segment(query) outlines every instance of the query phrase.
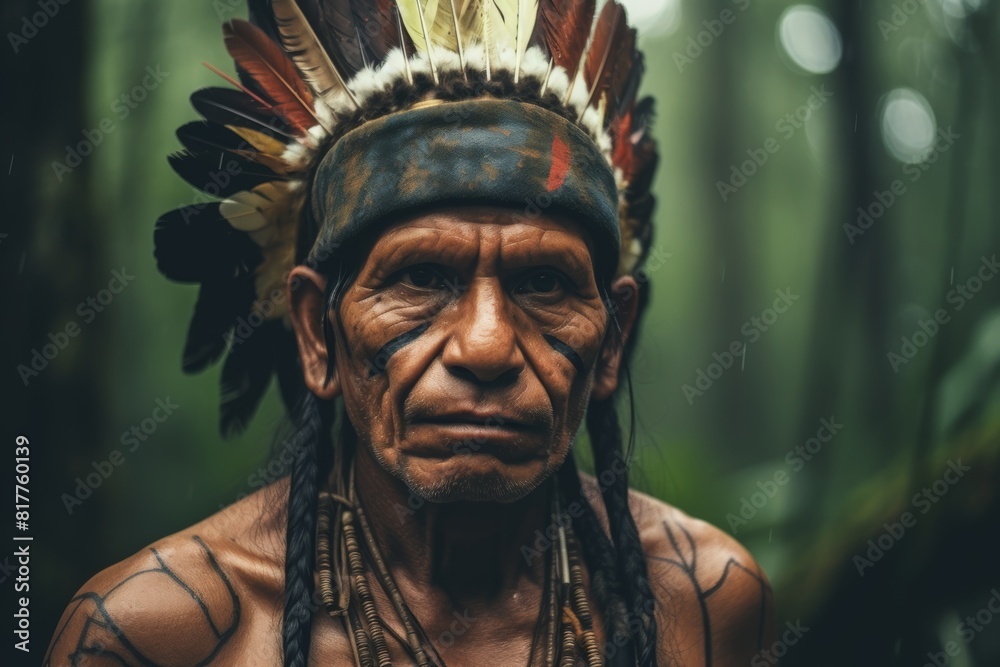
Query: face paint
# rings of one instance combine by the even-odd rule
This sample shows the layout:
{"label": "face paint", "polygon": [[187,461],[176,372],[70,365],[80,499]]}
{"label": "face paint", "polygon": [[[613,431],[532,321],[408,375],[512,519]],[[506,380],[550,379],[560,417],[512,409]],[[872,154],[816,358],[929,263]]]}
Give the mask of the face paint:
{"label": "face paint", "polygon": [[[584,416],[593,384],[593,368],[599,356],[608,324],[605,305],[595,275],[589,238],[581,227],[563,219],[525,219],[502,209],[480,207],[427,213],[393,225],[376,240],[339,307],[335,360],[348,416],[364,448],[371,452],[376,463],[424,499],[440,502],[463,500],[511,502],[530,493],[562,465]],[[391,358],[392,373],[385,372]]]}
{"label": "face paint", "polygon": [[553,335],[549,334],[543,334],[544,339],[558,352],[564,356],[570,361],[580,374],[586,374],[586,368],[582,359],[578,353],[574,351],[571,347]]}
{"label": "face paint", "polygon": [[391,357],[401,349],[415,340],[420,336],[427,331],[430,326],[430,321],[425,323],[413,329],[394,338],[382,347],[375,356],[374,360],[371,364],[368,377],[371,378],[380,373],[384,372]]}

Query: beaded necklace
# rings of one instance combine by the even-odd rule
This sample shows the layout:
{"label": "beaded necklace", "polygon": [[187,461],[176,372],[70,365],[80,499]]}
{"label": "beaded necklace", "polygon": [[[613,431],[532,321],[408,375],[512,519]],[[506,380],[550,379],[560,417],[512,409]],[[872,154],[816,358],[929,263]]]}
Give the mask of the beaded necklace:
{"label": "beaded necklace", "polygon": [[[405,601],[381,553],[354,487],[354,470],[351,464],[349,479],[345,485],[342,475],[333,474],[329,488],[319,493],[317,560],[321,598],[328,614],[343,623],[351,643],[356,667],[392,667],[387,634],[401,644],[418,667],[448,667]],[[545,667],[573,667],[580,664],[590,667],[600,667],[604,664],[598,648],[583,579],[583,566],[578,543],[569,521],[561,519],[559,492],[553,479],[551,497],[551,522],[548,534],[557,536],[550,548],[540,611],[530,650],[528,667],[532,667],[543,634]],[[367,578],[373,572],[404,630],[403,638],[382,620]],[[333,470],[341,469],[336,461]]]}

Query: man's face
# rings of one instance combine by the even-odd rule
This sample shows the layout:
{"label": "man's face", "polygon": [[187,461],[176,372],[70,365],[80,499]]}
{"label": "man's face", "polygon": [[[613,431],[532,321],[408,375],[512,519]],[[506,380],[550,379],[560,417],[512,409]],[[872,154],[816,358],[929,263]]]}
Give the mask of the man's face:
{"label": "man's face", "polygon": [[534,489],[562,464],[585,412],[609,319],[596,282],[588,244],[577,225],[545,219],[530,220],[501,209],[475,208],[428,213],[392,226],[378,238],[331,320],[336,341],[333,363],[351,423],[381,466],[420,496],[435,502],[466,500],[513,502]]}

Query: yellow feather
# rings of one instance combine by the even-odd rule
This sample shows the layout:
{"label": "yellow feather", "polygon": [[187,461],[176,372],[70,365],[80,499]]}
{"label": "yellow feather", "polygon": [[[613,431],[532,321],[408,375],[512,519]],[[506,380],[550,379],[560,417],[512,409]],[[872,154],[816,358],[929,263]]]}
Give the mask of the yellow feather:
{"label": "yellow feather", "polygon": [[[417,51],[423,53],[427,53],[429,49],[429,35],[426,29],[428,25],[433,25],[439,8],[439,0],[395,0],[404,25]],[[435,42],[430,39],[431,44]]]}
{"label": "yellow feather", "polygon": [[286,145],[282,142],[275,138],[256,130],[235,125],[226,125],[226,128],[237,134],[253,147],[262,153],[274,157],[281,157],[286,149]]}
{"label": "yellow feather", "polygon": [[[481,5],[477,11],[467,13],[478,20],[474,23],[469,22],[470,31],[481,34],[489,57],[490,52],[498,54],[504,49],[509,48],[514,50],[516,55],[515,68],[515,83],[519,78],[521,61],[525,52],[536,22],[538,11],[538,0],[476,0]],[[466,21],[471,17],[465,16]]]}
{"label": "yellow feather", "polygon": [[[435,46],[446,48],[456,53],[468,46],[480,32],[482,8],[487,4],[492,4],[492,0],[485,3],[481,0],[396,0],[405,27],[418,51],[427,53],[427,43],[424,28],[426,26],[430,42]],[[421,15],[418,6],[423,8],[423,25],[421,21]]]}

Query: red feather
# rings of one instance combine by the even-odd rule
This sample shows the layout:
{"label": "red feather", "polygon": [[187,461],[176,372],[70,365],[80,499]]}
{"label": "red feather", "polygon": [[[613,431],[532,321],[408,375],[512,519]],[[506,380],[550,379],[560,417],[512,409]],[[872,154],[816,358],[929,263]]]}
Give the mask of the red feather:
{"label": "red feather", "polygon": [[312,96],[293,63],[278,44],[274,42],[259,28],[243,20],[235,19],[226,23],[223,30],[227,49],[239,68],[243,70],[256,82],[275,110],[290,126],[304,134],[313,126],[320,123],[314,112]]}
{"label": "red feather", "polygon": [[[628,79],[637,56],[635,50],[635,31],[628,26],[624,8],[613,0],[610,0],[603,8],[594,31],[594,34],[584,67],[584,75],[589,88],[588,106],[610,90],[615,96],[624,94]],[[613,111],[610,116],[616,115]]]}
{"label": "red feather", "polygon": [[611,134],[613,145],[612,162],[614,166],[621,169],[625,182],[630,182],[634,172],[634,154],[632,140],[632,116],[630,112],[618,118],[613,122]]}
{"label": "red feather", "polygon": [[634,196],[639,196],[648,191],[651,185],[652,171],[656,167],[657,150],[656,143],[651,133],[651,124],[653,113],[653,103],[651,98],[646,98],[615,120],[611,126],[611,133],[613,149],[612,160],[615,167],[622,170],[623,178],[629,185],[629,193]]}
{"label": "red feather", "polygon": [[596,0],[540,0],[538,16],[544,38],[544,44],[556,64],[566,69],[571,80],[575,77],[590,34],[596,7]]}

